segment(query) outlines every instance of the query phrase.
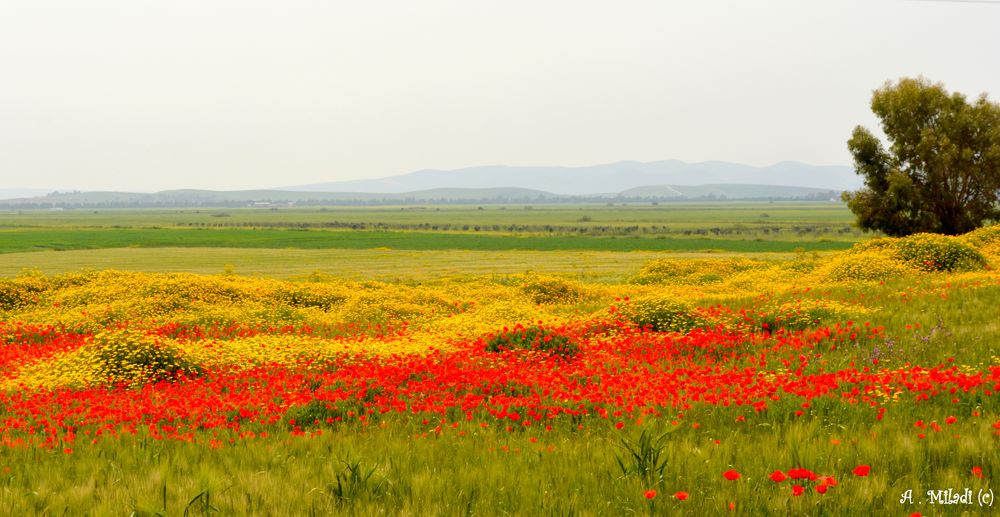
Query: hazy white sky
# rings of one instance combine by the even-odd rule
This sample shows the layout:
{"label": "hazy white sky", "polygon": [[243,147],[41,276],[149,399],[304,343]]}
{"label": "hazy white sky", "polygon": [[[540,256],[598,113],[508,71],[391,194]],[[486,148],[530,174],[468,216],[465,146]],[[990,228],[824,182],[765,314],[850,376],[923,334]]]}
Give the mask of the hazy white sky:
{"label": "hazy white sky", "polygon": [[159,0],[0,0],[0,188],[18,187],[141,190],[177,188],[257,188],[394,175],[424,168],[448,169],[476,165],[586,165],[624,160],[727,160],[762,166],[786,159],[818,164],[851,164],[845,142],[856,123],[877,127],[868,107],[871,91],[888,79],[921,74],[972,97],[986,91],[995,102],[1000,94],[1000,2],[875,0],[719,0],[651,1],[453,0],[347,1]]}

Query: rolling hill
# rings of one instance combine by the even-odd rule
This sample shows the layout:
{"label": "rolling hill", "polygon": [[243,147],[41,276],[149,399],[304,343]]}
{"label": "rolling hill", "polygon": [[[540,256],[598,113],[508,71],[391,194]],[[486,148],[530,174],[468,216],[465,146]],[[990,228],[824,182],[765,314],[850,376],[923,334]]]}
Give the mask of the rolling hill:
{"label": "rolling hill", "polygon": [[0,206],[11,208],[186,206],[263,206],[297,204],[389,204],[565,202],[583,202],[609,200],[655,200],[826,199],[838,197],[840,191],[858,188],[862,181],[849,166],[816,166],[794,162],[781,162],[764,168],[718,161],[687,163],[676,160],[646,162],[628,161],[584,167],[527,167],[483,166],[448,171],[426,170],[380,179],[332,182],[274,189],[221,191],[185,189],[146,193],[122,192],[54,192],[43,196],[27,191],[10,192],[23,196],[0,202]]}
{"label": "rolling hill", "polygon": [[533,167],[486,166],[449,170],[423,170],[402,175],[370,180],[341,181],[286,187],[280,190],[340,192],[399,193],[445,187],[458,188],[489,188],[514,186],[565,195],[589,195],[613,193],[650,185],[694,186],[711,184],[768,185],[806,187],[827,190],[854,190],[863,183],[850,166],[819,166],[787,161],[764,167],[755,167],[741,164],[717,161],[690,163],[674,160],[651,162],[622,161],[617,163],[580,167]]}

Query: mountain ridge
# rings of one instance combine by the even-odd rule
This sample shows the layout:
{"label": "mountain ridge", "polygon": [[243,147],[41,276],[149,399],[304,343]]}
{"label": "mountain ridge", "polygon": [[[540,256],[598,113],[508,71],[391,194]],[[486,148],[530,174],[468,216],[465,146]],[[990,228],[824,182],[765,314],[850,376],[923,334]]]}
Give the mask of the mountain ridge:
{"label": "mountain ridge", "polygon": [[573,167],[567,166],[523,166],[489,165],[446,170],[436,169],[422,169],[405,174],[374,179],[350,180],[281,187],[284,191],[326,191],[380,193],[389,194],[448,187],[455,188],[493,188],[514,186],[549,192],[560,195],[589,195],[612,192],[653,185],[695,186],[709,184],[775,185],[835,190],[854,190],[862,185],[861,179],[851,167],[834,165],[812,165],[794,161],[783,161],[763,167],[720,161],[710,161],[690,163],[671,159],[648,162],[628,160],[605,164]]}

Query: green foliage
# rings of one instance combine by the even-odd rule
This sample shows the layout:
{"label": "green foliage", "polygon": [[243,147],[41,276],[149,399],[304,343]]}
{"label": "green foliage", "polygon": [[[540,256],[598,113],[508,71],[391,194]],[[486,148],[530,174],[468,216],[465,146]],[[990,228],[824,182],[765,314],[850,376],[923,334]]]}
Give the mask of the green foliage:
{"label": "green foliage", "polygon": [[339,286],[329,286],[309,279],[309,285],[300,287],[283,293],[286,302],[293,307],[315,307],[325,310],[329,310],[341,304],[350,297],[350,293]]}
{"label": "green foliage", "polygon": [[881,251],[875,249],[867,251],[854,251],[836,256],[822,268],[818,270],[824,279],[837,282],[854,281],[874,282],[883,281],[903,277],[914,272],[908,265],[893,256],[890,251]]}
{"label": "green foliage", "polygon": [[984,247],[992,246],[1000,243],[1000,224],[994,224],[992,225],[983,227],[968,233],[962,236],[962,240],[974,247],[978,249]]}
{"label": "green foliage", "polygon": [[37,298],[38,294],[45,289],[31,282],[25,282],[20,279],[14,280],[8,280],[0,279],[0,311],[9,311],[18,309],[34,302]]}
{"label": "green foliage", "polygon": [[719,282],[736,273],[766,267],[766,263],[761,261],[742,258],[729,258],[725,259],[661,259],[647,263],[630,282],[637,284],[671,283],[678,284],[705,284]]}
{"label": "green foliage", "polygon": [[616,462],[624,477],[636,476],[642,479],[645,487],[651,487],[664,480],[664,472],[668,465],[667,457],[664,452],[668,444],[666,439],[669,434],[677,429],[676,426],[665,433],[655,437],[644,429],[636,440],[621,439],[619,447],[625,450],[624,458],[618,455],[615,456]]}
{"label": "green foliage", "polygon": [[821,325],[864,317],[870,312],[866,308],[850,306],[831,300],[802,299],[788,302],[774,304],[764,308],[764,314],[759,323],[763,330],[772,332],[782,328],[790,331],[803,330],[817,327]]}
{"label": "green foliage", "polygon": [[219,512],[219,509],[211,503],[211,499],[212,495],[210,490],[203,490],[191,499],[185,508],[183,514],[184,517],[191,517],[199,515],[208,516]]}
{"label": "green foliage", "polygon": [[577,300],[583,296],[585,288],[577,282],[563,278],[547,275],[542,275],[530,273],[520,277],[518,287],[536,303],[540,304],[551,303],[563,303]]}
{"label": "green foliage", "polygon": [[637,299],[625,305],[622,309],[622,314],[639,327],[647,327],[656,332],[687,332],[693,329],[707,326],[711,323],[696,313],[692,304],[673,298],[652,296]]}
{"label": "green foliage", "polygon": [[924,271],[970,271],[982,269],[987,264],[983,255],[960,239],[952,237],[934,234],[921,233],[904,238],[895,242],[893,247],[895,256],[913,268]]}
{"label": "green foliage", "polygon": [[90,346],[94,347],[98,377],[114,384],[122,383],[130,385],[173,379],[181,375],[191,377],[201,373],[201,367],[195,363],[186,360],[176,348],[160,342],[156,337],[137,330],[103,331],[95,335]]}
{"label": "green foliage", "polygon": [[984,253],[994,254],[1000,247],[1000,224],[994,224],[989,226],[985,226],[976,230],[970,232],[962,236],[962,240],[967,244]]}
{"label": "green foliage", "polygon": [[459,311],[453,304],[436,293],[400,286],[389,288],[388,284],[372,283],[357,290],[338,306],[340,317],[346,322],[366,326],[392,324],[399,324],[403,322],[413,322],[433,317],[438,314],[454,314]]}
{"label": "green foliage", "polygon": [[798,274],[806,274],[815,270],[821,263],[820,259],[816,258],[811,258],[801,255],[795,259],[797,260],[781,262],[776,266],[780,270],[785,270],[794,272]]}
{"label": "green foliage", "polygon": [[362,468],[361,461],[344,461],[345,467],[343,471],[336,474],[334,483],[330,483],[327,487],[328,492],[337,504],[346,505],[353,504],[356,500],[381,495],[385,490],[385,480],[374,478],[378,466],[374,466],[367,470]]}
{"label": "green foliage", "polygon": [[857,192],[844,192],[844,199],[855,214],[860,227],[866,230],[878,230],[892,236],[901,236],[921,232],[932,232],[956,235],[972,230],[987,220],[998,218],[997,193],[1000,188],[1000,105],[988,101],[984,93],[975,103],[968,103],[963,94],[947,92],[941,84],[932,84],[925,78],[903,78],[897,83],[887,82],[873,94],[871,105],[890,144],[888,150],[866,127],[856,127],[848,143],[857,170],[865,179],[865,187]]}
{"label": "green foliage", "polygon": [[512,329],[505,328],[502,332],[490,335],[486,341],[486,350],[493,352],[516,349],[545,351],[564,356],[573,356],[579,352],[579,346],[569,337],[554,330],[538,326],[525,326],[518,324]]}
{"label": "green foliage", "polygon": [[994,262],[994,267],[1000,265],[1000,224],[993,225],[981,228],[962,236],[963,241],[975,248],[986,257]]}
{"label": "green foliage", "polygon": [[[956,237],[934,234],[921,233],[902,238],[880,238],[857,244],[850,250],[836,256],[819,271],[827,280],[840,281],[860,280],[865,281],[883,281],[903,276],[918,271],[926,272],[949,271],[974,271],[983,269],[988,265],[984,255],[969,243],[969,239],[964,236]],[[980,239],[988,238],[980,234]]]}
{"label": "green foliage", "polygon": [[288,410],[286,416],[289,422],[294,422],[294,424],[303,427],[311,426],[320,423],[324,423],[329,419],[334,419],[341,418],[347,413],[327,401],[318,399],[313,399],[306,404],[294,406]]}

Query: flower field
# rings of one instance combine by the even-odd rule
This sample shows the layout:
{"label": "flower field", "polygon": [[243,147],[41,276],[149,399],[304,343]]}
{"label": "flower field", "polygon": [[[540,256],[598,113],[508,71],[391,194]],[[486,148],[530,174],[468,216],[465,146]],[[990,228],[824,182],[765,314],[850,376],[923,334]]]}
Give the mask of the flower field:
{"label": "flower field", "polygon": [[[445,278],[421,283],[350,282],[318,274],[302,282],[224,275],[160,274],[101,271],[51,276],[27,273],[0,282],[0,512],[12,514],[258,515],[375,514],[795,514],[851,514],[873,507],[888,515],[956,515],[986,512],[1000,460],[1000,274],[1000,228],[990,227],[959,237],[928,235],[868,241],[842,253],[774,262],[739,258],[653,261],[620,283],[588,283],[556,275]],[[927,491],[971,489],[972,501],[947,504]]]}

